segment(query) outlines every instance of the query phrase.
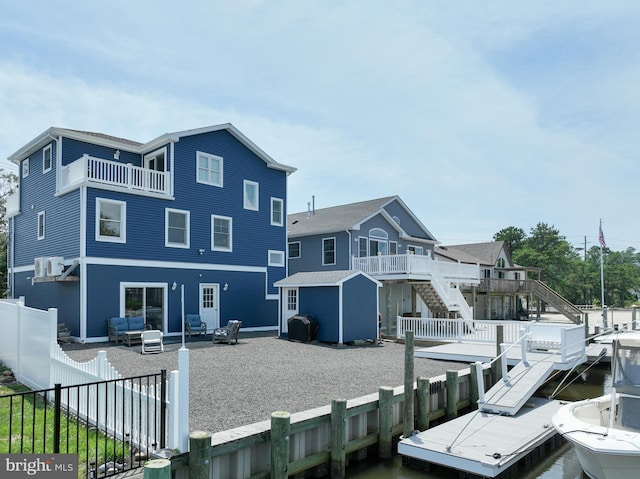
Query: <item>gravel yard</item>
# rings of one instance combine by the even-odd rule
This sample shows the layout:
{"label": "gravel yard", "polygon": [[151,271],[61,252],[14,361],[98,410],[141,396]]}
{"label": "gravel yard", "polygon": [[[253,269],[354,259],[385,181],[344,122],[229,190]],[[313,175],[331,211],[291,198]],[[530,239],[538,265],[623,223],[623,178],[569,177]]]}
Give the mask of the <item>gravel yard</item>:
{"label": "gravel yard", "polygon": [[[377,392],[380,386],[398,387],[404,383],[404,345],[389,341],[378,344],[340,347],[317,342],[299,343],[276,338],[275,333],[240,333],[238,345],[214,344],[211,340],[191,339],[185,345],[189,349],[190,381],[190,430],[204,430],[212,433],[266,420],[276,411],[298,412],[330,404],[333,399],[351,399]],[[139,346],[129,347],[112,343],[69,344],[62,347],[72,359],[82,362],[95,358],[98,351],[105,350],[110,363],[125,377],[175,370],[178,366],[178,350],[181,345],[175,338],[167,338],[163,354],[141,355]],[[415,359],[415,376],[434,377],[452,369],[458,370],[467,368],[468,364]]]}

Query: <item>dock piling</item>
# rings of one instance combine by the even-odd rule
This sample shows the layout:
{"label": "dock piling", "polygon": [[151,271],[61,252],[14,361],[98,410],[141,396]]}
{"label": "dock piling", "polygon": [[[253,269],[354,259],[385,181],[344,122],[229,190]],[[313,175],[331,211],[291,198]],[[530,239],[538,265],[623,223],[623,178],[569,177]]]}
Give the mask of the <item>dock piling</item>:
{"label": "dock piling", "polygon": [[378,443],[379,457],[382,459],[388,459],[392,457],[393,453],[392,437],[393,418],[392,414],[393,406],[394,389],[389,387],[379,387],[379,407],[378,411],[379,433],[379,445]]}
{"label": "dock piling", "polygon": [[208,479],[210,474],[211,446],[211,433],[204,431],[194,431],[189,436],[189,479]]}
{"label": "dock piling", "polygon": [[404,386],[403,431],[404,437],[410,437],[415,429],[414,424],[414,343],[414,331],[405,331],[405,363]]}
{"label": "dock piling", "polygon": [[330,473],[331,479],[344,479],[346,472],[346,442],[347,401],[342,399],[332,401],[331,410],[331,445],[330,450],[331,460]]}
{"label": "dock piling", "polygon": [[290,414],[287,412],[277,411],[271,414],[271,479],[286,479],[288,476],[288,466],[290,447]]}
{"label": "dock piling", "polygon": [[428,378],[420,377],[417,380],[417,428],[419,431],[423,431],[429,428],[430,404],[430,381]]}

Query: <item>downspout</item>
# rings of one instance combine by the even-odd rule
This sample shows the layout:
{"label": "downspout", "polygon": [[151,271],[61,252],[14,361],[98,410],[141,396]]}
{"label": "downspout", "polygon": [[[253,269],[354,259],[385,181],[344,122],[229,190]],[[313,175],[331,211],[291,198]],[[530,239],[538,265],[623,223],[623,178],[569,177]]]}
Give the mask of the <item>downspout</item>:
{"label": "downspout", "polygon": [[61,161],[62,154],[62,150],[61,141],[62,137],[60,135],[57,137],[53,136],[50,131],[47,136],[56,142],[56,193],[60,192],[61,186],[61,182],[60,171],[62,164],[62,159]]}
{"label": "downspout", "polygon": [[349,263],[348,265],[348,269],[351,270],[353,269],[353,265],[352,246],[352,240],[351,233],[349,229],[348,229],[344,231],[347,233],[348,237],[348,246],[349,244],[348,251],[348,259]]}

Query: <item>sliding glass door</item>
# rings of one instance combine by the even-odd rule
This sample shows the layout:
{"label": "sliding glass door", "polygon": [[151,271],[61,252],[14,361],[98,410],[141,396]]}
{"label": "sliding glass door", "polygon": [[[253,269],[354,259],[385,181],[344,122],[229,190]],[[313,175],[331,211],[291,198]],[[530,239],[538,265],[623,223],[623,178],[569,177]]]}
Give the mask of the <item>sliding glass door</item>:
{"label": "sliding glass door", "polygon": [[126,317],[137,317],[141,316],[145,318],[145,322],[149,324],[151,328],[163,331],[165,330],[167,305],[166,306],[167,290],[167,285],[159,283],[121,283],[121,314]]}

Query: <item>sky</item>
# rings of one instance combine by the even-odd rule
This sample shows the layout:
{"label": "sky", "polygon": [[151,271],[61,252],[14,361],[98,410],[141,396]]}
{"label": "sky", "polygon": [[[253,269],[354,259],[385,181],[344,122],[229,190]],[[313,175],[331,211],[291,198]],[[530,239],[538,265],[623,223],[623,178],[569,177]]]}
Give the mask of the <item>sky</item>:
{"label": "sky", "polygon": [[51,126],[95,131],[146,143],[162,134],[230,122],[274,159],[297,169],[288,182],[288,212],[306,211],[310,202],[321,208],[397,194],[442,245],[491,241],[496,232],[514,225],[528,233],[540,222],[554,227],[575,247],[597,247],[600,218],[607,246],[614,250],[640,249],[640,223],[636,218],[640,187],[638,152],[640,145],[640,5],[636,0],[461,1],[213,0],[176,2],[163,0],[25,1],[0,0],[0,168],[18,170],[5,159]]}

